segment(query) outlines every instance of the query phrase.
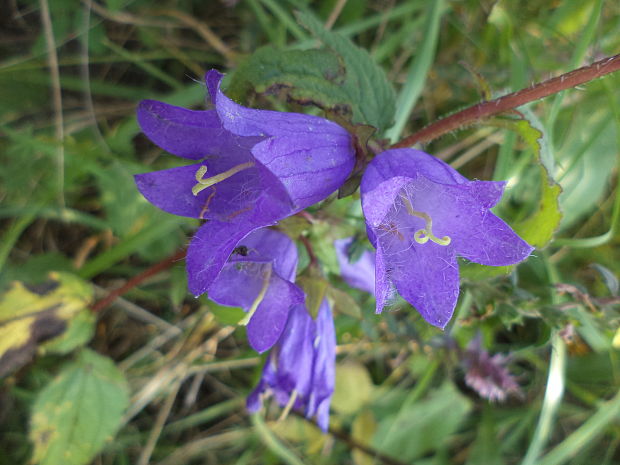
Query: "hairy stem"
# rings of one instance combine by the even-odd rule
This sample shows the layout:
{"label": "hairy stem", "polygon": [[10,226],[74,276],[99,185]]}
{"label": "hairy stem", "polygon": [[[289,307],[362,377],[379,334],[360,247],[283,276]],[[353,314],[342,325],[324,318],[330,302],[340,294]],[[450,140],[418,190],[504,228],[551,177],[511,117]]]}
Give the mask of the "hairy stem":
{"label": "hairy stem", "polygon": [[548,96],[593,80],[616,71],[620,70],[620,54],[612,57],[608,57],[589,65],[518,91],[489,101],[482,102],[439,120],[431,124],[391,146],[391,148],[409,147],[418,142],[429,142],[453,130],[469,125],[478,120],[505,112],[525,104]]}

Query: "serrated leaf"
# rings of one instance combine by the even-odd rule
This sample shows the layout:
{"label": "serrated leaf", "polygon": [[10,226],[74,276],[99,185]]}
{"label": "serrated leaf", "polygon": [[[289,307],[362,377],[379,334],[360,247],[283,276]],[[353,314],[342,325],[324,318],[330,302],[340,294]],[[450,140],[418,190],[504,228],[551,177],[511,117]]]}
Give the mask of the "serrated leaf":
{"label": "serrated leaf", "polygon": [[268,46],[259,49],[240,65],[231,76],[226,87],[226,93],[235,100],[243,100],[251,92],[275,94],[279,92],[285,93],[289,99],[302,104],[313,104],[326,110],[336,110],[344,104],[347,96],[342,87],[345,73],[343,64],[336,54],[326,49],[300,50],[279,50]]}
{"label": "serrated leaf", "polygon": [[34,286],[28,286],[18,281],[13,282],[10,287],[0,298],[0,377],[22,366],[31,360],[40,345],[47,341],[46,349],[53,352],[65,353],[87,342],[92,334],[94,319],[81,315],[90,312],[88,306],[92,298],[92,289],[87,283],[72,275],[64,273],[51,273],[47,282]]}
{"label": "serrated leaf", "polygon": [[327,46],[339,54],[344,62],[346,70],[346,77],[342,86],[348,97],[347,103],[353,106],[353,122],[368,124],[382,131],[391,126],[395,111],[395,93],[383,69],[378,66],[366,51],[358,47],[347,38],[335,32],[326,30],[321,23],[311,13],[301,12],[296,13],[298,21]]}
{"label": "serrated leaf", "polygon": [[86,465],[112,439],[120,425],[123,413],[129,402],[127,385],[123,375],[111,360],[85,348],[80,353],[76,361],[66,365],[55,379],[39,393],[33,407],[31,422],[30,439],[34,446],[32,463],[44,465]]}

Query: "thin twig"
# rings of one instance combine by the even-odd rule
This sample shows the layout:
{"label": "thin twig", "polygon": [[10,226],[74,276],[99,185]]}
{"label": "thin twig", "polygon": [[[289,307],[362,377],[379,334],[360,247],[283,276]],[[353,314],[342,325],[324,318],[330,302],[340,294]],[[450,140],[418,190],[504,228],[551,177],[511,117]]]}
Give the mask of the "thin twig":
{"label": "thin twig", "polygon": [[62,207],[65,204],[64,199],[64,130],[62,100],[58,61],[57,53],[49,7],[47,0],[40,0],[41,17],[46,45],[48,66],[50,70],[50,74],[52,93],[52,101],[54,113],[54,117],[55,137],[58,143],[56,159],[59,188],[59,202]]}
{"label": "thin twig", "polygon": [[228,47],[209,27],[206,23],[200,21],[189,15],[177,10],[169,9],[165,9],[161,10],[154,10],[155,13],[173,17],[175,18],[185,25],[193,29],[214,49],[226,58],[229,64],[235,63],[236,59],[235,52]]}
{"label": "thin twig", "polygon": [[181,250],[173,255],[154,265],[143,272],[135,276],[129,280],[121,287],[111,292],[105,297],[95,303],[91,308],[92,311],[96,313],[102,310],[112,304],[116,298],[124,294],[135,287],[148,278],[171,267],[180,260],[185,257],[186,252],[185,250]]}
{"label": "thin twig", "polygon": [[[406,465],[405,463],[392,457],[386,455],[366,445],[359,442],[346,433],[338,429],[329,426],[328,430],[329,434],[348,445],[351,449],[357,449],[365,453],[387,465]],[[299,412],[294,410],[292,413],[296,416],[314,425],[318,428],[318,426],[314,420],[307,418]]]}
{"label": "thin twig", "polygon": [[435,122],[394,144],[390,148],[397,148],[408,147],[420,142],[429,142],[451,131],[471,124],[478,120],[502,113],[528,103],[593,80],[616,71],[620,69],[620,54],[597,61],[591,65],[570,72],[496,99],[477,104]]}
{"label": "thin twig", "polygon": [[169,417],[180,387],[181,385],[181,381],[177,381],[168,395],[156,418],[155,424],[149,436],[147,443],[143,449],[137,463],[139,465],[149,465],[151,457],[163,430],[166,421]]}
{"label": "thin twig", "polygon": [[331,11],[327,20],[324,25],[325,30],[330,30],[336,22],[348,0],[338,0]]}

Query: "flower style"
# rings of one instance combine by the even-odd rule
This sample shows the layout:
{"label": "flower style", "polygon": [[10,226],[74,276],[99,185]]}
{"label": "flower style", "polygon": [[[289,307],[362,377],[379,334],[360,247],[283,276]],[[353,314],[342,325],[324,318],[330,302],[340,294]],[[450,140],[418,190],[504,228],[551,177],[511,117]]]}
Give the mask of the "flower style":
{"label": "flower style", "polygon": [[294,284],[298,257],[294,242],[284,234],[267,228],[262,228],[247,235],[233,251],[220,273],[209,287],[208,297],[221,305],[241,307],[248,313],[240,324],[246,324],[248,339],[253,349],[259,352],[263,352],[268,349],[279,339],[286,324],[291,308],[304,302],[304,295],[302,290]]}
{"label": "flower style", "polygon": [[519,237],[506,223],[490,212],[490,208],[497,204],[504,190],[505,182],[483,181],[469,181],[445,163],[421,151],[410,149],[393,149],[379,154],[368,166],[361,183],[362,208],[365,216],[369,238],[376,249],[375,287],[376,309],[379,314],[389,298],[392,284],[404,299],[413,305],[428,323],[443,329],[453,314],[459,291],[459,273],[456,255],[484,265],[501,266],[516,264],[529,256],[533,248]]}
{"label": "flower style", "polygon": [[336,255],[340,268],[342,278],[352,287],[365,291],[374,295],[375,287],[375,254],[368,250],[364,250],[359,258],[355,261],[351,262],[349,259],[349,248],[353,242],[353,237],[334,240],[334,246],[336,251]]}
{"label": "flower style", "polygon": [[329,422],[329,409],[335,381],[335,331],[331,311],[327,300],[323,300],[315,322],[303,305],[297,305],[291,310],[286,327],[279,341],[270,352],[264,367],[260,381],[247,400],[247,408],[251,413],[260,410],[264,395],[271,393],[281,407],[285,407],[285,415],[290,407],[303,412],[308,419],[316,416],[318,425],[323,431],[327,430]]}
{"label": "flower style", "polygon": [[138,121],[143,131],[153,142],[174,155],[196,161],[190,165],[135,176],[138,188],[147,200],[169,213],[208,220],[196,233],[190,244],[187,255],[188,287],[195,296],[206,292],[241,239],[256,229],[273,224],[325,198],[345,181],[354,166],[354,149],[350,135],[340,125],[316,116],[251,109],[240,106],[224,95],[220,89],[221,73],[211,69],[205,77],[213,110],[194,111],[151,100],[141,102],[137,111]]}
{"label": "flower style", "polygon": [[510,393],[520,397],[522,393],[518,384],[506,367],[507,364],[510,360],[510,356],[506,356],[499,354],[490,356],[488,352],[482,348],[481,338],[479,334],[469,344],[462,360],[465,370],[465,383],[482,397],[492,401],[496,401],[503,402]]}

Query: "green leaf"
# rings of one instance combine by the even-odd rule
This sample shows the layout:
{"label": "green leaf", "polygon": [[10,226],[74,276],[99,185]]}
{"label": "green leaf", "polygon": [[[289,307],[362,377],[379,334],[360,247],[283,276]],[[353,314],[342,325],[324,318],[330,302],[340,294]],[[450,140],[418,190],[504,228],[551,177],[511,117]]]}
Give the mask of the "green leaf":
{"label": "green leaf", "polygon": [[227,95],[236,100],[244,100],[251,91],[259,93],[273,93],[284,92],[290,100],[303,104],[313,104],[326,110],[335,110],[342,105],[347,94],[343,92],[342,86],[345,71],[342,63],[336,54],[324,49],[306,50],[279,50],[269,46],[259,49],[240,65],[232,75],[227,86]]}
{"label": "green leaf", "polygon": [[367,370],[363,365],[356,363],[351,362],[343,364],[336,365],[336,374],[335,391],[332,400],[332,407],[335,411],[346,414],[354,413],[360,410],[370,399],[374,390],[374,386]]}
{"label": "green leaf", "polygon": [[407,406],[398,413],[384,417],[380,423],[378,430],[373,439],[373,443],[376,448],[400,459],[406,463],[410,463],[427,452],[447,447],[450,435],[455,432],[468,413],[471,408],[471,402],[459,393],[450,382],[446,382],[443,386],[435,390],[428,398]]}
{"label": "green leaf", "polygon": [[542,248],[551,241],[554,233],[558,228],[562,215],[559,209],[558,198],[562,191],[560,186],[553,181],[545,168],[541,164],[540,169],[540,176],[542,180],[542,191],[536,211],[528,218],[522,222],[514,225],[514,230],[528,243],[538,248]]}
{"label": "green leaf", "polygon": [[[538,172],[540,181],[540,193],[535,210],[526,219],[511,224],[516,233],[528,243],[539,249],[545,247],[552,239],[554,234],[559,227],[562,216],[559,204],[559,198],[562,191],[560,185],[556,183],[551,174],[551,161],[547,159],[542,132],[534,127],[527,119],[521,119],[495,118],[489,122],[490,125],[511,130],[517,133],[535,154],[539,168]],[[507,274],[513,270],[515,266],[489,267],[472,263],[468,263],[461,267],[462,276],[476,280]]]}
{"label": "green leaf", "polygon": [[343,60],[346,71],[346,76],[342,87],[347,96],[347,101],[343,102],[351,105],[353,112],[353,122],[371,125],[382,131],[391,126],[395,111],[395,93],[383,69],[379,67],[365,50],[361,49],[348,39],[340,34],[324,29],[322,23],[309,13],[299,11],[296,15],[299,22],[328,47],[336,52]]}
{"label": "green leaf", "polygon": [[90,312],[88,306],[92,298],[92,289],[88,284],[69,274],[61,273],[51,273],[47,282],[32,287],[18,281],[13,282],[10,287],[0,298],[0,377],[22,366],[30,361],[41,344],[47,341],[46,349],[52,352],[65,353],[87,342],[92,335],[94,318],[87,316]]}
{"label": "green leaf", "polygon": [[129,403],[128,388],[124,377],[111,360],[85,348],[80,353],[76,361],[65,365],[57,377],[38,394],[32,411],[30,438],[34,446],[32,463],[44,465],[84,465],[90,463],[94,456],[102,450],[106,442],[111,441],[121,423],[122,415]]}
{"label": "green leaf", "polygon": [[327,293],[328,283],[324,278],[309,276],[302,276],[298,278],[297,283],[303,290],[306,296],[306,307],[310,315],[314,318],[316,318],[318,314],[319,308]]}
{"label": "green leaf", "polygon": [[327,297],[333,304],[334,311],[350,316],[354,318],[361,319],[361,310],[355,299],[345,292],[335,287],[329,286],[327,290]]}

